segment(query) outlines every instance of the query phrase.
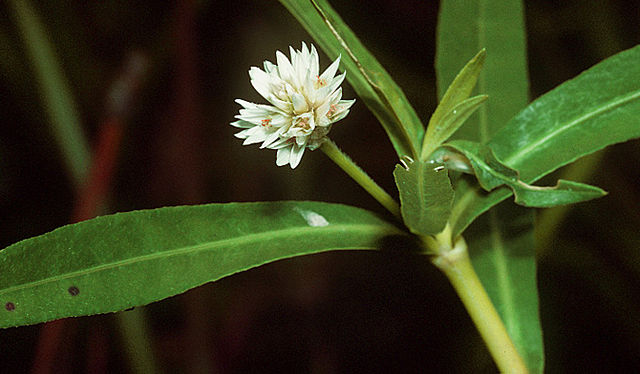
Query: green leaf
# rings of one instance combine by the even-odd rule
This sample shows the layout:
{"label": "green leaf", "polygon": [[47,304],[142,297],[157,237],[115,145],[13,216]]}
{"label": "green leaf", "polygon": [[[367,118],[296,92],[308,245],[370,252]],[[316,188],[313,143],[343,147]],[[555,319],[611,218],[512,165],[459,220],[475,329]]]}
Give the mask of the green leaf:
{"label": "green leaf", "polygon": [[[524,16],[522,0],[481,0],[470,2],[451,0],[441,0],[437,38],[436,68],[439,94],[443,95],[447,86],[455,76],[459,68],[480,49],[486,48],[487,55],[483,70],[478,80],[477,92],[488,95],[489,99],[452,137],[456,139],[465,139],[484,143],[529,102]],[[516,206],[509,202],[507,206],[501,205],[476,221],[465,234],[473,264],[506,326],[508,332],[522,356],[531,373],[543,373],[544,351],[539,317],[533,232],[533,215],[531,210]],[[467,221],[464,226],[458,225],[468,203],[481,194],[477,188],[477,183],[469,178],[460,178],[455,185],[456,194],[450,220],[454,236],[459,234],[472,221]],[[508,188],[500,188],[491,193],[510,193]]]}
{"label": "green leaf", "polygon": [[488,95],[490,99],[479,111],[479,115],[471,117],[454,137],[483,142],[488,140],[494,132],[503,126],[521,109],[529,103],[528,88],[526,50],[524,29],[523,8],[520,0],[480,0],[472,2],[443,0],[440,7],[437,35],[436,68],[439,96],[443,97],[449,84],[454,80],[460,68],[480,50],[486,49],[486,56],[481,74],[478,79],[477,92]]}
{"label": "green leaf", "polygon": [[421,154],[421,159],[425,160],[436,148],[450,137],[475,110],[477,106],[459,123],[452,122],[452,115],[458,114],[457,110],[463,108],[456,108],[470,96],[475,86],[482,69],[486,55],[485,49],[482,49],[479,53],[464,66],[447,89],[436,109],[430,118],[424,139]]}
{"label": "green leaf", "polygon": [[[455,133],[464,123],[487,99],[488,95],[479,95],[463,100],[456,105],[447,113],[443,117],[437,124],[429,125],[429,129],[433,129],[430,135],[428,130],[425,139],[422,150],[422,159],[426,160],[433,152],[439,146]],[[432,136],[427,142],[427,136]]]}
{"label": "green leaf", "polygon": [[449,217],[453,200],[454,192],[446,170],[433,164],[420,161],[408,162],[403,161],[404,165],[397,165],[393,173],[400,196],[402,216],[405,224],[413,233],[420,235],[432,235],[440,232],[444,229]]}
{"label": "green leaf", "polygon": [[529,207],[539,207],[544,208],[577,203],[587,201],[607,195],[605,191],[597,187],[581,183],[559,179],[555,186],[543,187],[532,186],[519,181],[518,185],[512,187],[515,194],[515,203]]}
{"label": "green leaf", "polygon": [[[529,207],[550,207],[581,202],[604,196],[606,192],[597,187],[575,182],[559,180],[555,187],[541,187],[529,185],[520,179],[518,171],[508,167],[498,160],[488,146],[469,141],[459,140],[444,145],[445,147],[461,153],[469,162],[479,183],[487,192],[506,184],[512,189],[515,195],[515,202],[521,205]],[[439,158],[433,161],[446,164],[452,153],[439,153]]]}
{"label": "green leaf", "polygon": [[534,237],[531,223],[534,219],[534,210],[515,206],[509,202],[497,206],[476,222],[465,232],[465,238],[472,240],[470,251],[474,267],[500,315],[512,339],[531,373],[542,373],[544,353],[539,313],[538,295],[536,283],[536,264],[534,254]]}
{"label": "green leaf", "polygon": [[[505,164],[520,171],[521,179],[526,183],[534,182],[543,176],[581,157],[613,144],[640,137],[640,50],[640,45],[608,58],[573,79],[562,84],[533,102],[510,121],[488,144]],[[497,190],[487,194],[471,186],[457,197],[452,215],[454,231],[459,233],[478,216],[510,195],[509,190]]]}
{"label": "green leaf", "polygon": [[402,231],[367,211],[343,205],[315,202],[268,202],[264,203],[238,203],[175,207],[130,212],[100,217],[72,225],[65,226],[46,234],[19,242],[0,251],[0,327],[27,325],[60,318],[118,311],[176,295],[201,284],[280,259],[338,249],[377,249],[384,238],[391,235],[403,235]]}
{"label": "green leaf", "polygon": [[342,53],[342,62],[347,72],[347,79],[356,92],[378,119],[387,133],[399,157],[408,156],[416,159],[424,133],[424,127],[402,91],[382,66],[366,48],[330,5],[327,0],[279,0],[283,5],[291,12],[329,57],[335,58]]}

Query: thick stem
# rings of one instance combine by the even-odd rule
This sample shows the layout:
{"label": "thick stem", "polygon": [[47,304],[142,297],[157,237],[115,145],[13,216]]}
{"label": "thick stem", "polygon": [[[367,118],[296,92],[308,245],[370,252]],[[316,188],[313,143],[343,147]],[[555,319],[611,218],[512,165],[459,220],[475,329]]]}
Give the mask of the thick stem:
{"label": "thick stem", "polygon": [[400,208],[396,201],[359,167],[328,138],[321,146],[322,151],[341,168],[373,197],[388,210],[397,217],[400,218]]}
{"label": "thick stem", "polygon": [[447,251],[438,251],[438,255],[431,261],[444,272],[462,301],[489,350],[501,373],[528,373],[526,366],[510,338],[504,325],[472,266],[467,250],[467,246],[464,240],[460,237],[455,243],[453,248]]}

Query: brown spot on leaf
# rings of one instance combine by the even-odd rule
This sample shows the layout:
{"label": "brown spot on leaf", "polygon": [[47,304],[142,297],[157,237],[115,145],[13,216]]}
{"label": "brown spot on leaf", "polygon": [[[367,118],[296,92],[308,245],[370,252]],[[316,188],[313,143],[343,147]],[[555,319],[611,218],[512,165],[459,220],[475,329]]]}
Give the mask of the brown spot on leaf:
{"label": "brown spot on leaf", "polygon": [[68,288],[68,291],[71,296],[76,296],[78,295],[80,291],[79,291],[78,287],[74,286],[72,286]]}
{"label": "brown spot on leaf", "polygon": [[14,303],[12,302],[8,302],[5,304],[5,308],[7,311],[11,311],[15,310],[16,307]]}

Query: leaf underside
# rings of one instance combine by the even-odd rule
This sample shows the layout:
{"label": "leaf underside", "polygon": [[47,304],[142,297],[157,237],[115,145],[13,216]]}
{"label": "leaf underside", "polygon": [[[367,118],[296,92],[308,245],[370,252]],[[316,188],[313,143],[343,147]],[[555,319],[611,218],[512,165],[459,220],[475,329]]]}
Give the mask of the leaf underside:
{"label": "leaf underside", "polygon": [[406,167],[397,164],[393,173],[400,195],[402,217],[407,227],[414,233],[420,235],[431,235],[441,232],[444,228],[448,220],[454,195],[453,189],[446,169],[433,164],[419,161],[405,163]]}

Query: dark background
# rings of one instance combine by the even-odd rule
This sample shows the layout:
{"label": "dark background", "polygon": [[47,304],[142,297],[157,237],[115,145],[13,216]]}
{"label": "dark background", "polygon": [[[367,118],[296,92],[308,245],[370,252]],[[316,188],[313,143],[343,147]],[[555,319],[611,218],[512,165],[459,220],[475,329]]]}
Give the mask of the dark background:
{"label": "dark background", "polygon": [[[341,202],[385,213],[377,204],[320,152],[307,152],[297,170],[275,166],[275,151],[242,146],[229,125],[238,109],[235,98],[261,102],[248,80],[249,67],[275,58],[275,51],[313,41],[285,8],[275,1],[80,2],[65,0],[53,2],[32,2],[46,26],[71,86],[88,140],[95,142],[110,113],[107,98],[133,52],[147,62],[131,105],[123,113],[124,133],[109,200],[109,211],[125,211],[169,205],[215,202],[294,199]],[[301,372],[324,373],[379,372],[496,372],[490,357],[451,287],[425,257],[376,253],[329,253],[279,262],[233,276],[144,308],[152,327],[152,345],[165,372]],[[634,141],[607,149],[592,159],[580,181],[595,184],[610,192],[605,198],[574,206],[558,224],[540,248],[539,281],[547,372],[630,372],[640,370],[640,278],[639,143]],[[0,3],[0,22],[0,248],[70,222],[77,197],[49,127],[34,74],[8,4]],[[640,42],[640,6],[637,1],[590,0],[586,1],[531,1],[526,4],[531,95],[533,99],[601,60]],[[339,13],[399,83],[425,123],[435,106],[434,45],[438,2],[420,1],[332,1]],[[112,315],[71,319],[57,343],[52,372],[131,372],[120,333]],[[347,118],[333,127],[332,138],[387,191],[395,191],[391,173],[397,159],[383,131],[360,100]],[[28,372],[34,364],[42,325],[0,331],[0,372]],[[344,98],[356,97],[346,84]],[[323,54],[321,68],[330,62]]]}

